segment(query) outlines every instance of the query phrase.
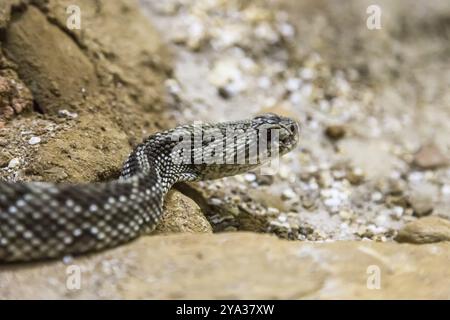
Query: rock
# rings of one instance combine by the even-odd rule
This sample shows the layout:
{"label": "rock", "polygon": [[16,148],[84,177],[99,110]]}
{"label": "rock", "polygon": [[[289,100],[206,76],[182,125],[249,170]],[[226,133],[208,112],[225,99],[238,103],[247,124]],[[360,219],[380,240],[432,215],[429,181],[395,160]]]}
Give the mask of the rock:
{"label": "rock", "polygon": [[345,210],[341,210],[339,213],[339,215],[342,219],[347,220],[351,220],[349,219],[353,218],[354,214],[350,211]]}
{"label": "rock", "polygon": [[[19,73],[27,85],[31,88],[36,104],[41,107],[45,106],[45,112],[49,112],[55,108],[83,98],[80,88],[86,88],[91,92],[97,92],[97,80],[94,67],[80,49],[78,45],[59,28],[55,25],[47,22],[47,18],[36,6],[31,6],[16,20],[12,21],[8,29],[8,39],[5,43],[5,51],[13,57],[19,68]],[[47,45],[50,38],[53,45]],[[70,74],[70,81],[66,78]]]}
{"label": "rock", "polygon": [[212,233],[212,228],[207,219],[206,219],[198,205],[191,199],[179,192],[180,191],[171,190],[166,197],[164,209],[164,216],[154,232],[156,234],[181,233]]}
{"label": "rock", "polygon": [[13,168],[17,167],[20,163],[20,159],[18,158],[14,158],[10,160],[8,166],[8,168]]}
{"label": "rock", "polygon": [[328,126],[325,130],[325,135],[332,140],[337,140],[341,139],[345,136],[346,132],[346,130],[345,126],[339,125],[330,125],[332,126]]}
{"label": "rock", "polygon": [[41,138],[39,137],[34,136],[30,138],[28,142],[31,145],[35,145],[40,143],[41,142]]}
{"label": "rock", "polygon": [[[406,244],[362,242],[306,243],[280,240],[271,236],[249,233],[234,233],[215,234],[192,234],[143,237],[127,245],[101,253],[73,259],[68,266],[61,261],[48,262],[30,265],[4,265],[0,274],[0,296],[4,299],[158,299],[342,299],[448,299],[450,294],[449,243],[431,244],[420,246]],[[75,275],[67,270],[81,270],[80,289],[67,288],[68,277]],[[379,289],[374,289],[373,277],[378,271],[380,276]]]}
{"label": "rock", "polygon": [[352,169],[354,170],[349,170],[346,174],[346,178],[350,183],[354,185],[358,185],[362,183],[363,182],[365,177],[364,173],[361,169],[357,168]]}
{"label": "rock", "polygon": [[422,169],[434,169],[448,165],[449,159],[445,157],[437,146],[432,144],[421,147],[414,157],[413,163],[417,166]]}
{"label": "rock", "polygon": [[393,207],[398,206],[403,208],[407,208],[409,204],[410,204],[408,198],[402,195],[387,195],[386,198],[385,202],[389,207]]}
{"label": "rock", "polygon": [[410,204],[413,210],[413,214],[417,217],[421,217],[429,215],[433,212],[434,207],[433,206],[433,200],[430,196],[425,196],[415,195],[409,199]]}
{"label": "rock", "polygon": [[450,221],[439,217],[431,216],[433,217],[428,217],[422,218],[408,224],[401,229],[398,234],[395,238],[396,241],[401,242],[421,244],[426,243],[431,243],[443,241],[450,241]]}
{"label": "rock", "polygon": [[64,118],[76,119],[78,116],[78,114],[77,113],[71,112],[65,109],[61,109],[63,110],[58,110],[58,116]]}
{"label": "rock", "polygon": [[283,200],[289,200],[298,197],[298,195],[290,188],[284,189],[281,195]]}

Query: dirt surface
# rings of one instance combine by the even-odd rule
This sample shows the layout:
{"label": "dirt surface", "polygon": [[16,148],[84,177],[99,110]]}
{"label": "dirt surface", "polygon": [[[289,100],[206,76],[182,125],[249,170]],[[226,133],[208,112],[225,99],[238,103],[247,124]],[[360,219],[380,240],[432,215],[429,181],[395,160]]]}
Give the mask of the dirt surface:
{"label": "dirt surface", "polygon": [[302,129],[299,148],[283,158],[276,176],[264,176],[257,172],[212,182],[200,183],[191,190],[205,211],[215,231],[245,230],[274,233],[284,238],[315,241],[371,239],[377,241],[391,241],[403,225],[428,214],[450,218],[450,171],[448,167],[450,151],[450,63],[449,28],[450,7],[447,1],[418,2],[412,5],[407,1],[381,1],[381,30],[369,30],[366,25],[368,1],[348,1],[344,4],[333,1],[146,1],[140,2],[146,12],[176,53],[174,77],[166,82],[173,99],[173,111],[179,122],[203,120],[212,121],[244,118],[260,112],[271,111],[299,119]]}
{"label": "dirt surface", "polygon": [[[449,243],[429,244],[420,246],[407,244],[343,241],[331,243],[311,243],[280,240],[272,236],[249,233],[224,233],[212,235],[198,234],[144,237],[131,244],[102,253],[70,261],[17,267],[2,266],[0,274],[0,293],[3,298],[52,299],[320,299],[408,299],[450,299]],[[379,283],[372,283],[368,276],[374,272],[369,268],[377,268],[380,274]],[[77,273],[81,275],[79,289],[67,285]]]}
{"label": "dirt surface", "polygon": [[[2,10],[2,25],[0,79],[0,124],[0,137],[2,144],[0,178],[12,180],[78,181],[95,181],[108,179],[117,176],[123,162],[133,146],[154,131],[171,126],[171,122],[160,112],[164,95],[163,81],[170,71],[170,57],[153,28],[139,12],[133,3],[99,2],[94,7],[91,1],[33,1],[31,5],[26,1],[16,1],[11,12]],[[70,4],[79,5],[83,11],[82,30],[69,30],[66,26],[67,15],[65,9]],[[118,18],[110,19],[111,14]]]}

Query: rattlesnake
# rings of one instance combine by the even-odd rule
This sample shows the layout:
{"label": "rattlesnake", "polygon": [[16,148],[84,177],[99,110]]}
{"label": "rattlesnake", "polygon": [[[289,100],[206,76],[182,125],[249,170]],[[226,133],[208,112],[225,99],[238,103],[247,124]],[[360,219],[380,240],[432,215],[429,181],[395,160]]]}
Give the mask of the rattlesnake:
{"label": "rattlesnake", "polygon": [[[163,198],[175,182],[190,181],[219,178],[242,173],[255,168],[275,156],[282,155],[293,149],[297,144],[299,132],[298,124],[293,120],[273,114],[265,114],[248,120],[226,122],[215,124],[199,124],[185,125],[152,135],[134,149],[123,166],[120,178],[112,182],[83,184],[56,184],[41,182],[0,182],[0,262],[18,262],[40,260],[97,251],[118,246],[153,230],[163,214]],[[261,155],[261,146],[269,146],[265,157]],[[258,145],[257,154],[252,152]]]}

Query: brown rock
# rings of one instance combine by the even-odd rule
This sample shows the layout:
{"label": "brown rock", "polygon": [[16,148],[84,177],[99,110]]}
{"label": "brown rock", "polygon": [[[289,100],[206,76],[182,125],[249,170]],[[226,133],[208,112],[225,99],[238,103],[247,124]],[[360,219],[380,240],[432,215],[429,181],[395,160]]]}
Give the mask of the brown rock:
{"label": "brown rock", "polygon": [[339,125],[330,125],[332,126],[328,126],[325,130],[325,133],[327,137],[333,140],[337,140],[341,139],[345,136],[346,132],[346,130],[345,126]]}
{"label": "brown rock", "polygon": [[444,166],[448,165],[448,158],[444,156],[438,147],[434,144],[430,144],[422,147],[415,155],[414,158],[413,163],[420,168],[425,169],[433,169]]}
{"label": "brown rock", "polygon": [[164,209],[164,216],[154,232],[156,234],[181,233],[212,233],[212,228],[211,226],[196,203],[191,199],[176,190],[171,190],[166,197]]}
{"label": "brown rock", "polygon": [[[103,299],[107,298],[142,299],[295,299],[303,298],[314,299],[381,299],[448,299],[450,295],[449,243],[431,244],[421,246],[391,243],[338,242],[332,243],[303,243],[280,240],[271,236],[249,233],[227,233],[215,235],[199,234],[143,237],[128,245],[98,254],[74,259],[70,265],[81,270],[81,289],[71,290],[67,288],[68,266],[58,261],[22,266],[3,266],[0,275],[0,295],[3,299],[26,298],[40,298]],[[380,275],[379,289],[371,288],[374,269]]]}
{"label": "brown rock", "polygon": [[73,40],[69,37],[57,26],[49,23],[46,16],[34,6],[30,6],[27,10],[11,23],[7,31],[8,35],[5,44],[5,50],[17,63],[21,77],[32,90],[36,102],[42,109],[45,105],[45,111],[56,111],[62,105],[68,105],[74,101],[83,99],[82,89],[92,93],[97,91],[97,79],[94,66]]}
{"label": "brown rock", "polygon": [[365,176],[363,171],[361,170],[356,170],[354,169],[347,172],[346,177],[349,182],[354,185],[358,185],[364,182]]}
{"label": "brown rock", "polygon": [[401,229],[395,239],[397,242],[417,243],[415,244],[431,243],[443,241],[450,241],[450,221],[439,217],[431,216],[433,217],[428,217],[422,218],[408,224]]}

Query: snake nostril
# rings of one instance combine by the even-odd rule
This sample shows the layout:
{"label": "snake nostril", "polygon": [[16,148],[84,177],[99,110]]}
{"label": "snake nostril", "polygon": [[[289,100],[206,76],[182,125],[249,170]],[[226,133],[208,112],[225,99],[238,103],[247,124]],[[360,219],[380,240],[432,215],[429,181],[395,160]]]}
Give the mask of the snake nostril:
{"label": "snake nostril", "polygon": [[292,133],[296,133],[297,131],[297,126],[293,124],[290,126],[290,130]]}

